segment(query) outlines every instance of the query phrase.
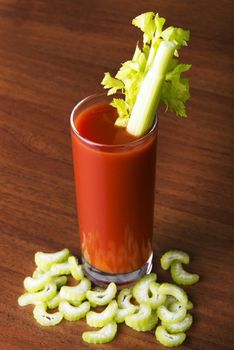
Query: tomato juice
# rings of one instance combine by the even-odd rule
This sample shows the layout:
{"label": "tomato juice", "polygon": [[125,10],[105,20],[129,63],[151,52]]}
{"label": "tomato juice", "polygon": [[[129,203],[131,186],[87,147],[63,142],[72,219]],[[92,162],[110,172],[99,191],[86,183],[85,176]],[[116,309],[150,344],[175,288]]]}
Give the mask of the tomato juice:
{"label": "tomato juice", "polygon": [[149,133],[141,138],[136,138],[127,133],[126,129],[114,125],[117,114],[116,110],[104,100],[96,103],[85,103],[81,106],[77,105],[73,112],[72,133],[72,143],[74,168],[80,237],[82,253],[84,260],[93,267],[102,272],[112,274],[121,274],[130,273],[139,269],[146,264],[152,253],[152,243],[154,204],[155,165],[157,132],[156,123]]}

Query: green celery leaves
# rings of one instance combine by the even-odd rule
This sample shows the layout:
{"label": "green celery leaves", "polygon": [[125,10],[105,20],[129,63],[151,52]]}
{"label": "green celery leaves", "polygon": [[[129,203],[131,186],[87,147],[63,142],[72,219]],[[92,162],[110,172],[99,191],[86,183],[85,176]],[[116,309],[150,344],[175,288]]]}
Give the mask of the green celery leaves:
{"label": "green celery leaves", "polygon": [[187,78],[181,77],[181,73],[189,70],[192,65],[186,64],[179,64],[166,73],[166,78],[162,88],[161,100],[162,100],[170,111],[175,112],[177,116],[185,117],[187,116],[185,108],[185,102],[190,98],[189,89],[189,83]]}
{"label": "green celery leaves", "polygon": [[148,12],[140,15],[133,19],[132,24],[140,29],[143,33],[143,45],[142,49],[137,45],[134,53],[132,59],[127,61],[122,64],[114,78],[109,73],[105,73],[104,77],[101,83],[108,92],[108,96],[120,91],[123,95],[123,98],[114,98],[111,105],[117,109],[119,117],[116,121],[116,125],[126,127],[131,114],[139,92],[145,77],[148,72],[152,67],[158,48],[161,42],[166,41],[172,42],[175,46],[174,58],[172,59],[165,77],[165,80],[162,86],[160,101],[164,103],[169,110],[176,113],[176,115],[183,117],[187,117],[185,106],[186,101],[189,99],[189,84],[188,79],[181,76],[181,74],[189,70],[192,65],[179,63],[179,57],[178,51],[182,46],[186,46],[189,40],[190,32],[180,28],[176,28],[171,26],[163,30],[165,19],[152,12]]}

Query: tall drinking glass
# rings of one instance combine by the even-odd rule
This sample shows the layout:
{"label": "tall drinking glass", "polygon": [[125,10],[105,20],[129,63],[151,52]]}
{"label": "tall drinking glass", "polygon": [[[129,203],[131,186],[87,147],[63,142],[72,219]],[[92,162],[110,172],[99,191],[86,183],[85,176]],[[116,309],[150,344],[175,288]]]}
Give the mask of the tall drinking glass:
{"label": "tall drinking glass", "polygon": [[156,155],[157,129],[157,119],[150,131],[144,136],[123,144],[114,144],[98,143],[87,138],[77,126],[80,118],[84,118],[84,113],[91,113],[98,104],[108,103],[113,99],[103,94],[98,94],[87,97],[77,104],[73,110],[70,119],[74,170],[80,240],[83,264],[87,276],[100,286],[113,281],[118,284],[125,284],[133,282],[152,270],[152,243],[154,216],[154,194]]}

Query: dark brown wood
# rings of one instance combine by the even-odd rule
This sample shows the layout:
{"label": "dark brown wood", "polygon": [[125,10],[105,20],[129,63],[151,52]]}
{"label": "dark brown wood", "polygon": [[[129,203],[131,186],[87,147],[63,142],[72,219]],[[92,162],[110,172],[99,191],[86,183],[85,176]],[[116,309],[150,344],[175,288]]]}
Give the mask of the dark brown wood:
{"label": "dark brown wood", "polygon": [[[0,348],[5,350],[70,349],[96,348],[82,342],[81,335],[87,327],[85,321],[65,322],[55,328],[45,329],[36,324],[32,316],[32,307],[20,308],[17,304],[17,298],[23,291],[22,280],[34,270],[33,255],[38,250],[52,251],[67,247],[75,254],[80,254],[74,192],[74,186],[69,129],[69,114],[76,102],[85,96],[101,90],[100,82],[104,71],[115,71],[121,63],[131,56],[140,32],[131,26],[131,19],[144,11],[151,10],[157,11],[168,19],[167,23],[191,29],[190,48],[183,51],[183,60],[194,65],[189,75],[191,80],[191,100],[188,107],[189,118],[182,120],[169,113],[160,113],[160,135],[158,153],[154,240],[155,260],[154,270],[158,272],[159,280],[169,280],[169,273],[162,273],[159,264],[159,256],[170,248],[183,249],[191,255],[192,260],[190,269],[201,274],[201,283],[186,289],[195,305],[193,313],[195,322],[182,349],[204,350],[217,349],[233,349],[233,262],[234,208],[233,160],[234,149],[233,94],[233,1],[179,1],[92,0],[82,1],[0,0],[0,246],[1,287],[0,292]],[[155,340],[153,333],[139,333],[121,325],[116,340],[108,345],[97,347],[101,349],[164,349]]]}

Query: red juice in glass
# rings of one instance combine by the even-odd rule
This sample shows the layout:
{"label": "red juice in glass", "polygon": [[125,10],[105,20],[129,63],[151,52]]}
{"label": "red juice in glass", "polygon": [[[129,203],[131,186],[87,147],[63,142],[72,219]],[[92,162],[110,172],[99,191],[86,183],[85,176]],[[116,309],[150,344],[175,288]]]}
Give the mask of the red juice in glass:
{"label": "red juice in glass", "polygon": [[103,94],[91,96],[80,102],[73,111],[71,117],[71,131],[74,169],[80,238],[83,263],[87,275],[98,284],[106,283],[112,281],[118,283],[126,283],[134,281],[150,271],[152,266],[152,244],[154,209],[154,191],[157,131],[156,122],[151,130],[144,137],[136,138],[129,134],[125,129],[114,125],[117,115],[116,109],[109,105],[110,99]]}

